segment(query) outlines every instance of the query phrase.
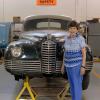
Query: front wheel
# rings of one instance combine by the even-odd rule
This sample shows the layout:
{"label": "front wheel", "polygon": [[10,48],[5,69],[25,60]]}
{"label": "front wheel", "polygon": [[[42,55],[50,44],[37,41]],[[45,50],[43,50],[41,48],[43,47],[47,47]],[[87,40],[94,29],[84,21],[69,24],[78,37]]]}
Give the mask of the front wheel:
{"label": "front wheel", "polygon": [[88,89],[89,84],[90,80],[90,75],[89,74],[85,74],[83,77],[82,88],[84,90]]}

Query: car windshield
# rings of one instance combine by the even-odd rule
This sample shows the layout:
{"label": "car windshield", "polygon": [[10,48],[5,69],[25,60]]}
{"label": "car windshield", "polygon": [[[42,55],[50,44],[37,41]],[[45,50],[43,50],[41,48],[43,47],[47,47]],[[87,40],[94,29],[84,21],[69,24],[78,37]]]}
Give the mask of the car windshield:
{"label": "car windshield", "polygon": [[43,18],[41,19],[37,19],[29,20],[24,23],[24,30],[27,31],[37,30],[42,29],[55,29],[66,30],[67,26],[69,21],[67,20],[58,19],[48,18]]}

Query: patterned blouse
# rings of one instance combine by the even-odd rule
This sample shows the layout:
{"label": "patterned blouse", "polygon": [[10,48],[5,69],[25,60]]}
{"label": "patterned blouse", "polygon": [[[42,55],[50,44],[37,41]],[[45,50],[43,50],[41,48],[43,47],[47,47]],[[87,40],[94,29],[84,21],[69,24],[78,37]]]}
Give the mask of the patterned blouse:
{"label": "patterned blouse", "polygon": [[82,63],[82,51],[81,53],[82,48],[86,47],[85,39],[78,33],[77,33],[75,37],[72,37],[72,38],[67,35],[66,34],[65,38],[64,49],[65,47],[64,58],[65,66],[68,67],[73,67],[77,66]]}

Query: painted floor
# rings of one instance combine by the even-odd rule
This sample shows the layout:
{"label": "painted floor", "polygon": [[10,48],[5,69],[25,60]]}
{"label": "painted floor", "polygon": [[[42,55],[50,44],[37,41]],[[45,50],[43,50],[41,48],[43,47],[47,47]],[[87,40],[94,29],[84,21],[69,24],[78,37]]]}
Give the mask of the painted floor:
{"label": "painted floor", "polygon": [[[49,80],[47,80],[44,78],[35,78],[30,81],[31,86],[32,86],[39,96],[38,95],[37,100],[57,100],[57,94],[61,91],[64,86],[66,82],[65,80],[58,78],[60,79],[49,79],[53,81],[51,83],[47,81]],[[0,65],[0,100],[15,100],[16,97],[22,87],[22,82],[23,84],[22,80],[18,81],[18,82],[14,80],[14,78],[10,73],[6,72],[3,65]],[[88,89],[84,91],[83,92],[83,100],[100,100],[100,78],[95,76],[92,72],[90,78],[90,84]],[[94,69],[96,70],[97,74],[100,74],[100,63],[95,63],[94,66],[95,66]],[[71,97],[66,97],[65,100],[71,100]],[[49,89],[48,87],[49,85]]]}

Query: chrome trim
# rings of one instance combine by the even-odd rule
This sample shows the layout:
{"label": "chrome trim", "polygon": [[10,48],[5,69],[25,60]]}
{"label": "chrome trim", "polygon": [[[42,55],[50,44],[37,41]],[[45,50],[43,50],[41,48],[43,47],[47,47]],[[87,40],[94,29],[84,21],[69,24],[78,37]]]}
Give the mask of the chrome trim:
{"label": "chrome trim", "polygon": [[[40,72],[41,70],[41,62],[39,60],[35,61],[31,60],[5,60],[5,66],[7,70],[8,68],[11,72],[14,71],[18,72],[17,71],[19,72],[20,71],[27,71],[28,72],[29,71],[34,72],[35,71]],[[23,73],[24,73],[25,72],[23,72]]]}

